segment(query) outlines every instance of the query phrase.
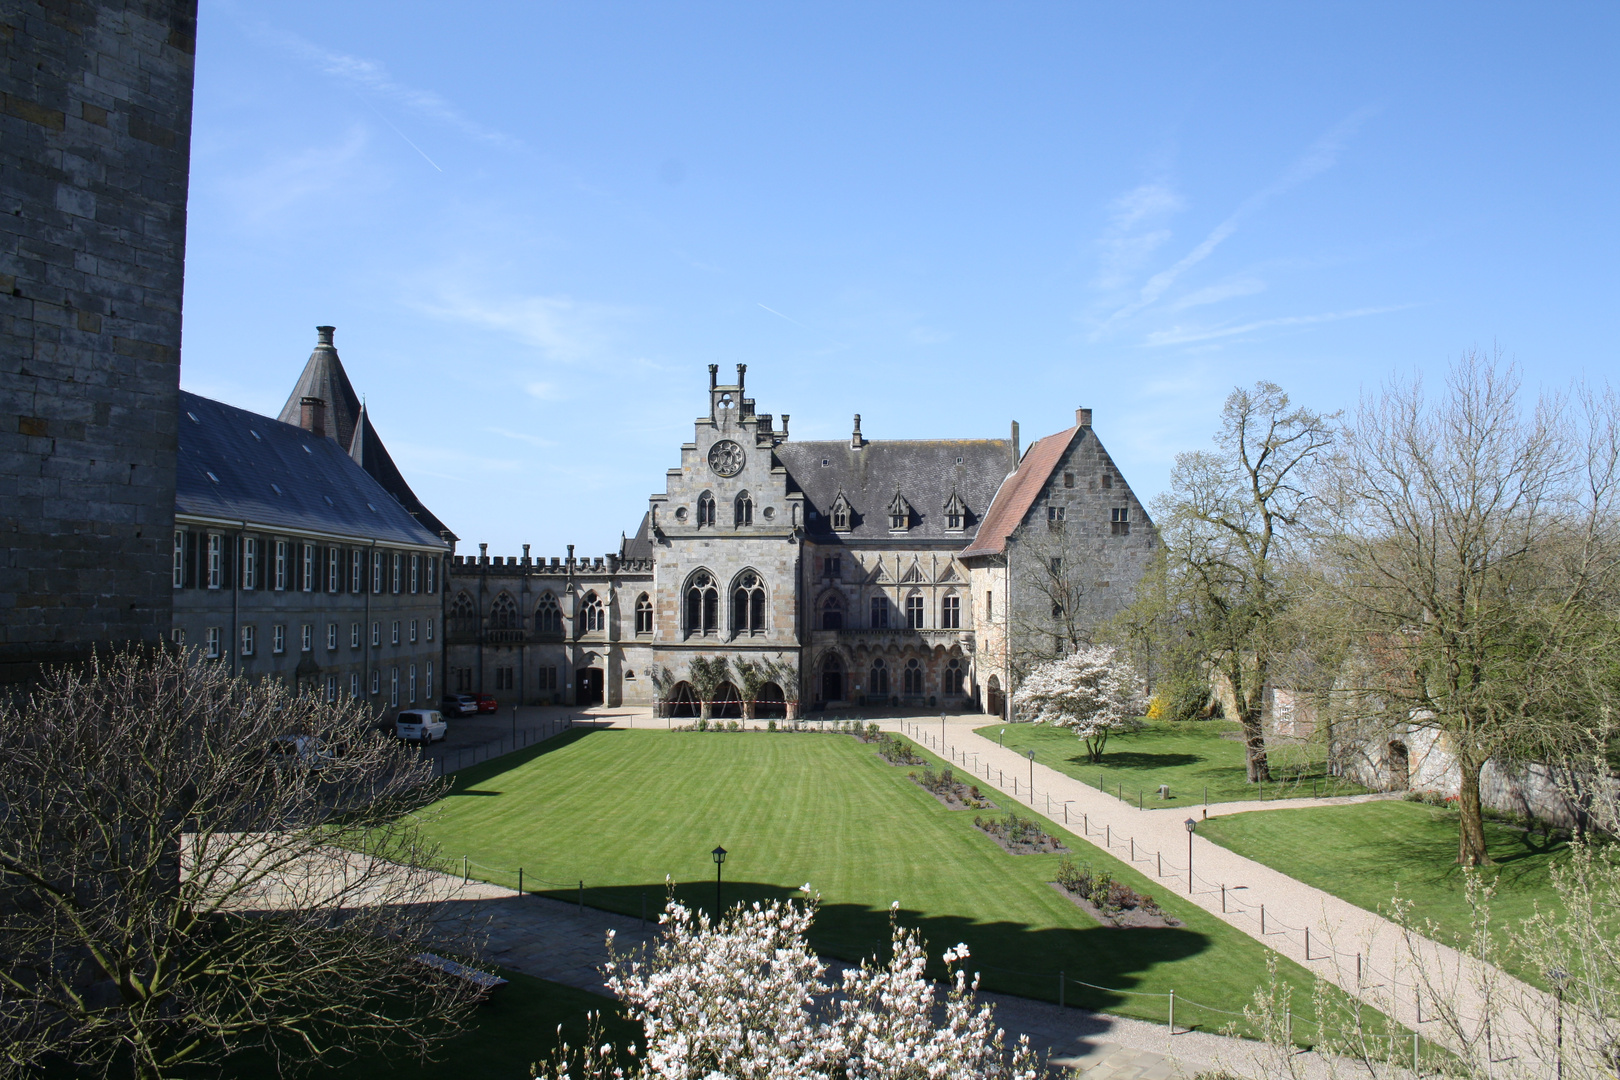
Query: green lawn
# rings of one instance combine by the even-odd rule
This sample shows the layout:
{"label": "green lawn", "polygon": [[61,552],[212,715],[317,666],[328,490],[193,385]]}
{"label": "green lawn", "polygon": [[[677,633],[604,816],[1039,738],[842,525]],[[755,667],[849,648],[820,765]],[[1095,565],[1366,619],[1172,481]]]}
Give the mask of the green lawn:
{"label": "green lawn", "polygon": [[1314,743],[1279,743],[1267,751],[1274,781],[1261,788],[1247,782],[1243,742],[1222,736],[1240,732],[1240,724],[1228,721],[1158,721],[1146,721],[1142,731],[1111,735],[1100,767],[1089,762],[1084,745],[1070,729],[1027,723],[994,724],[976,729],[977,733],[1024,753],[1034,749],[1037,762],[1116,795],[1123,784],[1125,800],[1135,803],[1142,794],[1155,802],[1158,786],[1168,783],[1173,800],[1193,804],[1246,800],[1363,793],[1365,789],[1327,775],[1322,748]]}
{"label": "green lawn", "polygon": [[[1053,827],[1084,860],[1107,867],[1139,891],[1153,893],[1184,925],[1178,928],[1119,930],[1099,927],[1051,886],[1059,856],[1010,856],[972,825],[973,812],[951,812],[859,741],[837,734],[709,734],[603,729],[576,733],[458,774],[452,792],[427,817],[427,830],[457,867],[467,854],[481,877],[511,884],[523,866],[526,886],[572,901],[582,878],[588,905],[635,914],[643,901],[656,913],[669,874],[681,899],[712,908],[716,894],[711,849],[722,844],[730,853],[724,868],[726,902],[793,895],[799,884],[811,882],[824,899],[812,940],[820,952],[853,961],[887,946],[889,902],[899,900],[903,923],[922,926],[933,953],[966,941],[987,988],[1054,1000],[1059,975],[1137,994],[1178,993],[1177,1021],[1200,1021],[1190,1002],[1239,1011],[1265,973],[1265,949],[1123,865]],[[1164,998],[1085,990],[1070,984],[1067,1002],[1162,1021]],[[1309,976],[1285,961],[1286,976],[1303,989]],[[1203,1026],[1217,1028],[1225,1021],[1210,1015]]]}
{"label": "green lawn", "polygon": [[[1448,934],[1468,933],[1470,914],[1464,897],[1463,870],[1456,865],[1458,817],[1456,812],[1407,801],[1382,801],[1345,806],[1251,812],[1211,818],[1199,827],[1199,835],[1366,909],[1387,913],[1393,895],[1412,901],[1418,919],[1432,919]],[[1566,845],[1488,819],[1485,825],[1488,847],[1498,865],[1483,871],[1496,885],[1492,921],[1499,927],[1530,915],[1537,900],[1545,907],[1554,901],[1547,866],[1566,852]],[[1521,976],[1539,981],[1539,973],[1507,966]]]}

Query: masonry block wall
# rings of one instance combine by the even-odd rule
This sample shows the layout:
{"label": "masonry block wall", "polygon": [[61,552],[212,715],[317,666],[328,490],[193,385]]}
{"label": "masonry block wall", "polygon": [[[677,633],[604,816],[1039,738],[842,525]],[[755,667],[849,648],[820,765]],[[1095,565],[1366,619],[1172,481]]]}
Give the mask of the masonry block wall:
{"label": "masonry block wall", "polygon": [[0,82],[0,523],[7,551],[0,565],[0,680],[26,678],[38,664],[82,657],[94,643],[159,639],[171,627],[170,533],[174,509],[181,310],[196,18],[196,0],[8,2],[0,12],[6,63]]}

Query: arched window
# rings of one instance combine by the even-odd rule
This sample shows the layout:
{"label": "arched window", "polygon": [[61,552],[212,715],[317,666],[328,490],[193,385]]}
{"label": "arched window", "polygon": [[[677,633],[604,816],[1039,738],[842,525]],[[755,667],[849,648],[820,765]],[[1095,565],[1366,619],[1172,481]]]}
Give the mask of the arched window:
{"label": "arched window", "polygon": [[753,510],[753,501],[748,492],[744,491],[737,496],[734,505],[734,523],[736,527],[748,526],[752,524]]}
{"label": "arched window", "polygon": [[919,696],[923,694],[923,669],[918,659],[912,658],[907,661],[903,674],[903,694],[910,696]]}
{"label": "arched window", "polygon": [[943,679],[943,692],[948,695],[960,695],[964,693],[965,672],[959,659],[953,657],[947,663]]}
{"label": "arched window", "polygon": [[886,595],[879,594],[870,598],[870,628],[888,628],[891,624],[890,614],[891,606],[889,599]]}
{"label": "arched window", "polygon": [[745,571],[737,578],[733,587],[732,602],[732,631],[734,635],[763,633],[765,629],[765,592],[759,575],[752,571]]}
{"label": "arched window", "polygon": [[581,604],[579,619],[579,627],[582,633],[603,632],[606,627],[606,615],[604,606],[596,593],[593,591],[586,594]]}
{"label": "arched window", "polygon": [[882,657],[873,659],[869,677],[869,693],[877,695],[889,695],[889,672],[885,661]]}
{"label": "arched window", "polygon": [[688,581],[684,596],[685,630],[687,634],[712,634],[718,632],[718,589],[712,574],[705,570],[698,570]]}
{"label": "arched window", "polygon": [[451,606],[449,615],[453,619],[471,619],[475,617],[475,609],[473,599],[463,590],[457,596]]}
{"label": "arched window", "polygon": [[825,630],[836,630],[843,629],[844,607],[842,598],[836,594],[829,594],[823,602],[821,612],[821,628]]}
{"label": "arched window", "polygon": [[711,493],[705,491],[700,495],[697,505],[697,519],[696,523],[699,527],[715,525],[715,501]]}
{"label": "arched window", "polygon": [[561,634],[563,630],[560,606],[555,596],[548,591],[541,597],[536,610],[536,630],[542,634]]}
{"label": "arched window", "polygon": [[906,600],[906,612],[907,626],[911,629],[922,629],[924,625],[924,599],[920,593],[912,593]]}
{"label": "arched window", "polygon": [[489,628],[497,630],[519,629],[519,617],[516,603],[508,592],[502,591],[492,604]]}
{"label": "arched window", "polygon": [[635,634],[651,634],[653,630],[653,606],[648,594],[644,593],[637,598],[635,605]]}
{"label": "arched window", "polygon": [[841,492],[837,497],[831,509],[831,518],[832,528],[836,531],[843,532],[851,530],[853,510],[851,505]]}
{"label": "arched window", "polygon": [[959,595],[952,593],[947,595],[941,600],[940,629],[959,629],[961,624],[961,604]]}

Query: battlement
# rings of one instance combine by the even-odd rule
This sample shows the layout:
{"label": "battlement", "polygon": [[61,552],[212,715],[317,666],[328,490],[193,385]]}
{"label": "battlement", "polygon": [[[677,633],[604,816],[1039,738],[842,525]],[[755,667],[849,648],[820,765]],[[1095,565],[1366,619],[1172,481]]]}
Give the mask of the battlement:
{"label": "battlement", "polygon": [[652,574],[654,567],[654,559],[622,559],[615,554],[593,557],[553,557],[549,559],[511,556],[452,556],[450,572],[454,575],[480,574],[564,576],[601,576],[621,574]]}

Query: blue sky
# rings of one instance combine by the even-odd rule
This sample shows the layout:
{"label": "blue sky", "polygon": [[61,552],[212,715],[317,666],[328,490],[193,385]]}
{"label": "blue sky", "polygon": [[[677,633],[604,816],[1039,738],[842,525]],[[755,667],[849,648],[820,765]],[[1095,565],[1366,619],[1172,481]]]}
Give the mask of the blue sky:
{"label": "blue sky", "polygon": [[841,438],[858,411],[868,438],[1003,436],[1016,419],[1027,441],[1070,425],[1076,405],[1094,408],[1096,430],[1144,500],[1163,489],[1175,452],[1207,444],[1229,388],[1267,378],[1324,411],[1348,406],[1393,373],[1438,372],[1468,347],[1501,348],[1535,384],[1608,377],[1616,368],[1620,7],[1608,4],[618,4],[201,2],[181,382],[188,389],[273,415],[282,405],[323,323],[336,324],[339,354],[417,493],[464,538],[500,554],[610,551],[635,526],[705,404],[706,365],[744,363],[760,411],[791,414],[795,438]]}

